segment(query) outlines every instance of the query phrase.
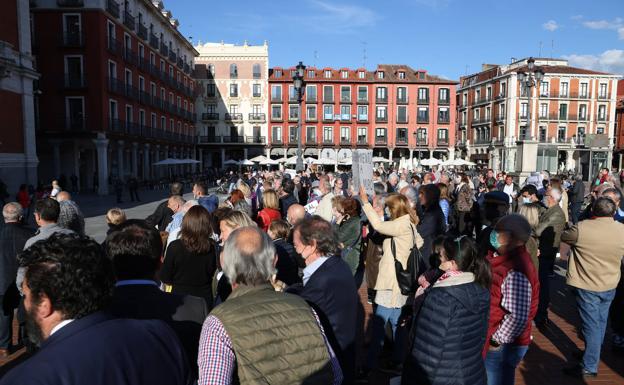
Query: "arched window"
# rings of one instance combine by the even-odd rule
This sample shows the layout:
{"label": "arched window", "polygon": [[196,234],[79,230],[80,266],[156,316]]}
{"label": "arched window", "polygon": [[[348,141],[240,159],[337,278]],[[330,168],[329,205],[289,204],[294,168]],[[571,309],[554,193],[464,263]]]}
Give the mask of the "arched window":
{"label": "arched window", "polygon": [[231,64],[230,67],[230,78],[237,78],[238,75],[237,66],[236,64]]}
{"label": "arched window", "polygon": [[260,64],[257,64],[257,63],[253,65],[253,77],[254,79],[258,79],[261,78],[261,68]]}

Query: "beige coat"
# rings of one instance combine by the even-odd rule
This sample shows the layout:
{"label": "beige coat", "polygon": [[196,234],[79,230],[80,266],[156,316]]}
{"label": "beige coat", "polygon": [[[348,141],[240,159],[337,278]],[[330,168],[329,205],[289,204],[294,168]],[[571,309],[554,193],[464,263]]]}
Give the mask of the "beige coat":
{"label": "beige coat", "polygon": [[620,279],[620,266],[624,252],[624,225],[614,220],[609,216],[581,221],[576,225],[564,231],[561,236],[561,241],[569,244],[572,248],[572,254],[568,262],[567,281],[568,285],[582,289],[601,292],[616,288]]}
{"label": "beige coat", "polygon": [[569,214],[568,210],[569,204],[569,200],[568,195],[566,191],[562,191],[562,196],[559,204],[562,209],[564,213],[566,223],[569,222]]}
{"label": "beige coat", "polygon": [[391,221],[382,221],[369,202],[363,205],[363,209],[371,225],[376,231],[389,237],[384,240],[382,248],[383,254],[379,264],[379,271],[376,282],[375,290],[392,290],[392,305],[399,308],[402,304],[400,300],[401,294],[396,277],[394,258],[391,247],[391,237],[394,239],[396,248],[396,258],[400,261],[404,268],[406,268],[410,250],[413,245],[413,241],[415,238],[417,247],[421,248],[423,244],[423,239],[418,233],[414,224],[410,227],[410,218],[407,214]]}

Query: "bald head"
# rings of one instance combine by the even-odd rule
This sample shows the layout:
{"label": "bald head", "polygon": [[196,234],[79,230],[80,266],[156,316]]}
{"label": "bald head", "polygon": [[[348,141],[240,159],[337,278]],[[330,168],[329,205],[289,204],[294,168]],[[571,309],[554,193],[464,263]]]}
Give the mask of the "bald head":
{"label": "bald head", "polygon": [[59,202],[63,201],[67,201],[71,200],[71,195],[69,192],[65,191],[60,191],[56,196],[57,201]]}
{"label": "bald head", "polygon": [[232,285],[234,290],[239,285],[257,286],[268,283],[275,272],[274,264],[275,258],[275,248],[268,235],[257,227],[248,226],[236,229],[230,235],[225,243],[221,262],[224,273]]}
{"label": "bald head", "polygon": [[294,226],[302,220],[305,216],[305,209],[302,205],[298,204],[293,204],[288,208],[287,213],[287,222],[288,222],[293,226]]}

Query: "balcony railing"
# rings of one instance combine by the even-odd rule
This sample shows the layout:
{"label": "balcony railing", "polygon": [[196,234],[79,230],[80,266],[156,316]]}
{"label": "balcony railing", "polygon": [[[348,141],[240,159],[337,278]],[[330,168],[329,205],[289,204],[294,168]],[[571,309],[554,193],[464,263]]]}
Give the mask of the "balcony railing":
{"label": "balcony railing", "polygon": [[144,24],[139,23],[138,26],[137,33],[140,38],[146,41],[148,40],[148,31]]}
{"label": "balcony railing", "polygon": [[334,115],[332,114],[324,114],[323,117],[323,122],[333,122],[334,120]]}
{"label": "balcony railing", "polygon": [[388,119],[387,116],[376,116],[375,122],[380,123],[387,123]]}
{"label": "balcony railing", "polygon": [[178,56],[176,64],[178,67],[178,68],[182,69],[183,68],[185,63],[184,62],[183,58],[179,56]]}
{"label": "balcony railing", "polygon": [[282,100],[282,96],[281,94],[279,95],[271,95],[271,102],[281,102]]}
{"label": "balcony railing", "polygon": [[437,138],[437,145],[441,147],[444,146],[448,146],[449,144],[448,138]]}
{"label": "balcony railing", "polygon": [[245,143],[250,144],[266,144],[266,138],[263,136],[246,136],[245,139]]}
{"label": "balcony railing", "polygon": [[450,99],[439,99],[438,101],[438,105],[450,105]]}
{"label": "balcony railing", "polygon": [[225,121],[242,121],[243,119],[243,114],[241,113],[226,113],[225,116]]}
{"label": "balcony railing", "polygon": [[425,138],[421,137],[417,137],[416,142],[416,146],[427,146],[428,144],[428,140],[425,136]]}
{"label": "balcony railing", "polygon": [[349,137],[341,137],[340,140],[340,144],[344,146],[347,146],[351,144],[351,141]]}
{"label": "balcony railing", "polygon": [[598,97],[599,100],[607,100],[609,98],[608,95],[604,94],[599,94]]}
{"label": "balcony railing", "polygon": [[405,124],[409,123],[408,122],[408,117],[406,116],[397,116],[396,121],[396,123]]}
{"label": "balcony railing", "polygon": [[449,124],[450,120],[450,117],[448,116],[438,116],[438,120],[437,118],[438,124]]}
{"label": "balcony railing", "polygon": [[473,104],[475,105],[488,103],[492,101],[492,98],[490,97],[481,97],[483,98],[475,99],[475,100]]}
{"label": "balcony railing", "polygon": [[134,16],[127,11],[124,11],[124,16],[123,21],[124,25],[130,29],[130,30],[134,31],[135,27],[135,20]]}
{"label": "balcony railing", "polygon": [[289,136],[289,139],[288,143],[292,145],[298,144],[298,138],[296,137],[291,136],[290,138]]}
{"label": "balcony railing", "polygon": [[496,121],[498,121],[498,122],[506,120],[506,118],[505,114],[498,114],[496,117]]}
{"label": "balcony railing", "polygon": [[330,138],[325,137],[324,139],[323,137],[323,144],[330,145],[328,144],[333,144],[334,142],[333,137],[328,137]]}
{"label": "balcony railing", "polygon": [[358,122],[368,122],[368,115],[364,115],[358,114],[357,119]]}
{"label": "balcony railing", "polygon": [[407,96],[405,97],[397,97],[396,102],[398,104],[408,104],[408,98]]}
{"label": "balcony railing", "polygon": [[169,54],[168,56],[171,61],[175,63],[176,63],[177,59],[177,54],[171,49],[169,50]]}
{"label": "balcony railing", "polygon": [[341,114],[340,117],[340,121],[343,122],[351,122],[352,119],[351,114]]}
{"label": "balcony railing", "polygon": [[316,145],[317,143],[316,137],[306,137],[305,143],[307,144],[305,145]]}
{"label": "balcony railing", "polygon": [[160,53],[164,56],[168,56],[169,50],[168,46],[166,45],[162,42],[160,42],[160,46],[159,49]]}
{"label": "balcony railing", "polygon": [[357,102],[359,104],[367,104],[368,102],[368,98],[362,98],[358,97]]}
{"label": "balcony railing", "polygon": [[212,121],[219,120],[219,113],[202,113],[202,120],[205,121]]}
{"label": "balcony railing", "polygon": [[607,116],[605,115],[596,115],[596,119],[594,120],[599,121],[603,121],[601,122],[607,121]]}
{"label": "balcony railing", "polygon": [[119,54],[121,51],[121,46],[122,48],[121,42],[116,39],[115,37],[110,36],[108,37],[108,41],[107,48],[114,54]]}
{"label": "balcony railing", "polygon": [[380,103],[385,104],[389,101],[388,100],[387,96],[385,97],[376,97],[376,103]]}
{"label": "balcony railing", "polygon": [[125,83],[119,79],[115,78],[109,78],[111,77],[107,78],[108,89],[110,92],[119,94],[124,95],[125,93]]}
{"label": "balcony railing", "polygon": [[418,98],[417,100],[417,104],[422,105],[429,104],[429,97],[425,97],[427,98]]}
{"label": "balcony railing", "polygon": [[86,86],[86,77],[82,74],[68,74],[66,73],[64,77],[64,87],[67,89],[74,89],[85,88]]}
{"label": "balcony railing", "polygon": [[342,103],[350,103],[351,101],[351,96],[349,95],[345,96],[341,96],[340,101]]}
{"label": "balcony railing", "polygon": [[83,7],[84,5],[84,1],[82,0],[57,0],[57,5],[60,7]]}
{"label": "balcony railing", "polygon": [[118,3],[114,0],[107,0],[106,5],[106,10],[113,16],[117,18],[119,18],[120,14],[120,7]]}
{"label": "balcony railing", "polygon": [[283,121],[283,119],[282,115],[276,115],[272,114],[271,117],[271,121],[275,122],[279,122]]}
{"label": "balcony railing", "polygon": [[277,144],[281,144],[282,142],[282,138],[278,137],[273,137],[271,141],[273,143]]}
{"label": "balcony railing", "polygon": [[240,136],[223,136],[223,143],[244,143],[244,136]]}
{"label": "balcony railing", "polygon": [[408,139],[404,137],[397,137],[396,140],[395,144],[398,146],[407,146],[408,144]]}
{"label": "balcony railing", "polygon": [[306,96],[306,100],[305,98],[306,103],[315,103],[317,102],[317,98],[316,95],[311,95],[313,96],[307,95]]}
{"label": "balcony railing", "polygon": [[357,141],[357,145],[360,146],[367,146],[368,144],[367,138],[365,136],[363,137],[358,137]]}
{"label": "balcony railing", "polygon": [[71,32],[67,31],[63,33],[62,43],[61,41],[63,47],[82,47],[84,44],[84,35],[82,31],[73,31]]}
{"label": "balcony railing", "polygon": [[424,124],[429,123],[429,116],[427,115],[417,115],[417,123],[419,123]]}
{"label": "balcony railing", "polygon": [[250,122],[264,122],[266,121],[266,117],[264,113],[249,113],[248,118]]}
{"label": "balcony railing", "polygon": [[487,117],[488,116],[484,117],[478,118],[473,118],[472,123],[474,125],[483,124],[487,124],[491,122],[491,117]]}
{"label": "balcony railing", "polygon": [[89,126],[86,118],[82,117],[61,117],[58,121],[58,129],[69,131],[89,131]]}
{"label": "balcony railing", "polygon": [[383,136],[376,136],[375,139],[375,144],[378,145],[387,145],[387,137]]}
{"label": "balcony railing", "polygon": [[212,135],[214,136],[200,136],[199,138],[199,142],[200,144],[211,143],[221,143],[221,136],[216,136]]}
{"label": "balcony railing", "polygon": [[158,37],[152,33],[150,33],[149,38],[149,42],[150,46],[154,49],[156,49],[160,46],[159,45]]}
{"label": "balcony railing", "polygon": [[323,103],[333,103],[334,101],[333,95],[324,95],[323,98]]}

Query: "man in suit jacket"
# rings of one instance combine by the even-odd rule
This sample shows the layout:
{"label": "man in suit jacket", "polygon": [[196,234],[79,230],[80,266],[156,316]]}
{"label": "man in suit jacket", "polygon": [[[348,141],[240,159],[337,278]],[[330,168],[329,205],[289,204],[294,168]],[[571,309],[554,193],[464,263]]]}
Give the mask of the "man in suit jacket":
{"label": "man in suit jacket", "polygon": [[118,231],[111,233],[106,242],[107,254],[113,262],[114,273],[117,280],[113,293],[112,304],[110,310],[113,315],[122,318],[149,319],[159,319],[169,324],[178,336],[189,360],[189,364],[196,379],[197,373],[197,354],[200,334],[203,323],[209,312],[206,302],[203,298],[172,293],[166,293],[160,290],[155,278],[156,272],[159,268],[163,249],[161,239],[157,231],[141,220],[131,219],[122,224]]}
{"label": "man in suit jacket", "polygon": [[295,228],[293,237],[295,249],[304,259],[306,266],[303,271],[303,285],[293,285],[288,291],[299,295],[307,301],[317,312],[322,322],[329,341],[334,349],[343,371],[345,385],[354,382],[355,368],[355,341],[359,299],[355,282],[350,269],[345,261],[334,255],[337,249],[337,243],[336,236],[329,222],[315,215],[315,217],[301,220]]}
{"label": "man in suit jacket", "polygon": [[17,254],[22,251],[26,242],[33,235],[33,230],[25,227],[20,223],[23,215],[23,210],[20,204],[16,202],[10,202],[4,206],[2,212],[4,220],[4,225],[0,231],[0,359],[8,356],[12,338],[12,323],[14,310],[19,302],[19,297],[15,282],[18,267]]}
{"label": "man in suit jacket", "polygon": [[183,350],[175,334],[164,322],[157,320],[140,320],[116,319],[101,311],[111,299],[113,280],[111,263],[97,243],[89,238],[72,235],[54,234],[44,242],[37,242],[20,255],[20,263],[25,269],[23,288],[25,296],[24,302],[30,339],[40,345],[40,351],[7,373],[0,381],[0,385],[20,385],[33,384],[66,385],[80,384],[101,385],[178,384],[183,385],[192,384],[191,373]]}
{"label": "man in suit jacket", "polygon": [[[151,226],[155,226],[161,231],[165,231],[166,227],[172,220],[173,212],[168,206],[168,200],[165,200],[158,205],[153,214],[152,214],[145,219]],[[171,184],[170,189],[170,197],[175,196],[182,196],[183,188],[181,183],[176,182]]]}

